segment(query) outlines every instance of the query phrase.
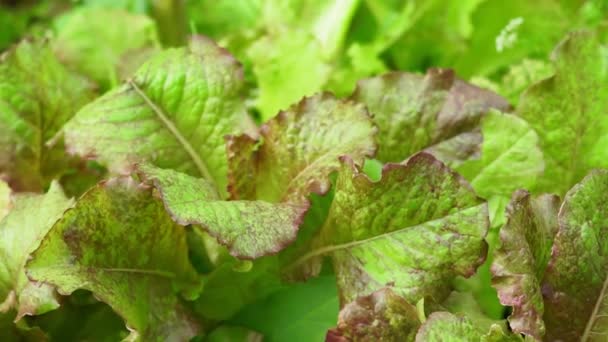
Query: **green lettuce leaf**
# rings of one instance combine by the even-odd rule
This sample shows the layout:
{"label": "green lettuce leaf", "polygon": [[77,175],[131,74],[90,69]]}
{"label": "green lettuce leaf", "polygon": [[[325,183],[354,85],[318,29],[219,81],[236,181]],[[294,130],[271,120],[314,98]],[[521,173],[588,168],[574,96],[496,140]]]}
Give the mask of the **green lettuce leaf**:
{"label": "green lettuce leaf", "polygon": [[204,342],[261,342],[264,340],[262,335],[254,331],[242,327],[236,326],[223,325],[213,330],[210,334],[205,337]]}
{"label": "green lettuce leaf", "polygon": [[0,176],[6,179],[15,191],[40,191],[47,187],[51,180],[58,177],[65,172],[69,161],[65,156],[63,143],[54,139],[63,126],[92,96],[90,84],[80,77],[71,73],[58,61],[46,41],[29,41],[25,40],[0,57]]}
{"label": "green lettuce leaf", "polygon": [[71,152],[83,156],[97,159],[115,173],[123,173],[130,170],[133,162],[148,161],[160,167],[171,168],[204,178],[216,187],[215,191],[221,196],[225,193],[227,164],[223,138],[225,134],[237,132],[251,124],[240,96],[242,81],[242,72],[237,62],[224,50],[205,38],[195,37],[188,48],[169,49],[155,56],[144,64],[129,81],[82,108],[65,127],[66,142]]}
{"label": "green lettuce leaf", "polygon": [[83,8],[69,12],[64,16],[57,18],[55,25],[56,36],[53,42],[53,49],[65,64],[96,81],[104,90],[109,88],[136,70],[146,58],[158,51],[160,46],[157,35],[154,21],[143,15],[131,14],[125,11],[97,8]]}
{"label": "green lettuce leaf", "polygon": [[358,163],[362,163],[365,157],[375,154],[374,137],[377,131],[363,105],[345,100],[339,100],[328,93],[322,93],[304,99],[265,124],[261,129],[260,141],[245,135],[228,137],[229,179],[229,188],[233,199],[256,199],[270,202],[307,203],[309,193],[325,194],[330,188],[329,175],[340,167],[339,156],[348,155]]}
{"label": "green lettuce leaf", "polygon": [[179,340],[188,339],[200,332],[200,327],[177,295],[178,291],[188,298],[195,297],[200,289],[198,276],[189,262],[185,230],[175,224],[167,214],[160,201],[154,198],[151,190],[126,178],[115,178],[100,184],[83,195],[76,203],[49,232],[26,266],[29,278],[55,285],[62,294],[69,294],[78,289],[87,289],[108,305],[125,320],[127,326],[132,332],[130,338],[145,340],[156,339]]}
{"label": "green lettuce leaf", "polygon": [[416,307],[410,304],[403,298],[397,295],[389,288],[383,288],[367,296],[360,297],[343,307],[340,312],[337,327],[328,331],[326,339],[327,342],[354,341],[412,341],[420,325],[420,321]]}
{"label": "green lettuce leaf", "polygon": [[13,209],[0,223],[0,298],[3,302],[0,306],[0,311],[4,312],[15,307],[17,314],[16,321],[26,315],[38,315],[57,308],[59,304],[53,287],[47,284],[30,281],[26,276],[25,265],[30,255],[40,244],[44,237],[56,221],[61,218],[64,212],[73,205],[73,200],[66,198],[58,183],[53,182],[48,192],[44,195],[26,194],[14,195],[12,202]]}
{"label": "green lettuce leaf", "polygon": [[485,259],[487,246],[484,240],[488,226],[487,206],[463,179],[429,154],[419,153],[402,164],[385,164],[380,181],[373,182],[356,167],[350,159],[345,158],[337,180],[335,197],[326,223],[312,243],[312,251],[295,261],[290,268],[306,277],[316,275],[320,270],[323,255],[331,256],[340,291],[341,302],[345,304],[386,286],[393,286],[393,291],[413,303],[428,295],[438,301],[450,294],[450,280],[458,275],[470,276]]}
{"label": "green lettuce leaf", "polygon": [[[510,114],[504,114],[496,111],[492,111],[482,119],[481,126],[483,138],[481,157],[475,160],[468,160],[454,169],[468,180],[479,195],[490,200],[490,204],[507,202],[492,200],[496,197],[507,198],[517,189],[521,188],[528,189],[533,187],[544,170],[543,156],[538,145],[538,136],[530,126],[522,119]],[[504,208],[497,209],[490,207],[491,212],[498,211],[501,218]]]}
{"label": "green lettuce leaf", "polygon": [[324,275],[304,283],[299,283],[286,287],[270,296],[246,307],[232,319],[231,323],[249,328],[264,334],[264,342],[277,342],[288,341],[299,342],[322,341],[328,329],[335,326],[339,308],[336,285],[336,277],[328,275]]}
{"label": "green lettuce leaf", "polygon": [[7,183],[1,180],[0,181],[0,221],[9,213],[12,208],[11,198],[11,194],[12,192],[10,188]]}
{"label": "green lettuce leaf", "polygon": [[480,140],[478,126],[480,118],[492,107],[503,111],[509,109],[508,103],[499,96],[489,91],[478,88],[456,78],[452,70],[444,69],[432,69],[425,75],[406,73],[392,73],[360,81],[352,98],[367,105],[379,129],[378,140],[379,148],[377,158],[385,162],[400,162],[418,151],[429,149],[445,162],[455,163],[473,157],[478,153]]}
{"label": "green lettuce leaf", "polygon": [[545,300],[545,313],[544,318],[547,332],[545,339],[550,340],[562,339],[567,340],[595,341],[604,339],[607,331],[607,310],[606,289],[608,285],[608,259],[606,251],[608,247],[607,235],[608,219],[608,208],[604,205],[608,200],[608,170],[597,170],[592,172],[566,194],[557,219],[559,227],[555,237],[548,266],[545,272],[541,287]]}
{"label": "green lettuce leaf", "polygon": [[587,31],[578,31],[570,34],[558,45],[553,54],[555,75],[531,86],[521,97],[517,113],[528,122],[538,134],[545,161],[545,173],[535,190],[563,194],[586,175],[590,169],[598,167],[608,167],[608,120],[605,114],[608,110],[608,60],[601,53],[600,46],[594,34]]}
{"label": "green lettuce leaf", "polygon": [[496,249],[491,269],[493,286],[497,289],[501,304],[512,307],[512,312],[508,319],[512,330],[532,337],[540,341],[546,330],[543,322],[544,304],[540,284],[551,254],[551,248],[557,229],[557,216],[560,202],[557,196],[547,195],[532,197],[528,192],[521,190],[514,193],[507,210],[507,221],[500,231],[500,246]]}

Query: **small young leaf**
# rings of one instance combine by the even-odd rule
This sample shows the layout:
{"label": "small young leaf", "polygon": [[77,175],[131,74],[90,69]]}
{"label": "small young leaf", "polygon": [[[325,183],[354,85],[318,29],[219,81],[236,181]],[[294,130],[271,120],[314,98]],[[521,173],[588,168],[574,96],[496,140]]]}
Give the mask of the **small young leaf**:
{"label": "small young leaf", "polygon": [[[426,75],[396,72],[360,81],[352,98],[367,105],[379,129],[378,139],[379,147],[377,158],[384,162],[399,162],[424,149],[436,149],[445,153],[444,162],[452,161],[446,159],[468,159],[478,151],[478,124],[482,115],[492,108],[504,111],[509,109],[509,104],[501,97],[489,91],[478,88],[456,78],[453,71],[448,69],[430,69]],[[448,151],[460,154],[457,158],[446,153]]]}
{"label": "small young leaf", "polygon": [[98,159],[113,172],[123,173],[130,170],[133,161],[148,161],[160,167],[172,168],[193,175],[201,176],[213,184],[220,195],[225,194],[226,180],[226,155],[223,138],[225,134],[239,131],[238,127],[248,126],[250,122],[240,95],[242,81],[241,68],[229,54],[205,38],[195,37],[187,48],[169,49],[160,53],[145,63],[130,80],[84,107],[65,127],[66,142],[70,151],[79,155]]}
{"label": "small young leaf", "polygon": [[386,286],[393,286],[394,291],[412,303],[428,295],[438,301],[449,294],[450,280],[457,275],[470,276],[484,260],[487,246],[484,239],[488,226],[487,206],[463,179],[429,154],[421,152],[402,164],[388,164],[384,166],[381,179],[374,183],[356,167],[351,160],[345,158],[337,180],[335,197],[326,223],[313,242],[313,250],[296,261],[291,267],[307,276],[319,274],[322,254],[331,256],[338,281],[342,303],[347,303]]}
{"label": "small young leaf", "polygon": [[53,287],[46,284],[33,282],[28,279],[25,272],[25,265],[29,256],[39,245],[44,237],[54,224],[74,202],[66,198],[59,185],[53,181],[48,192],[44,195],[22,194],[14,197],[12,205],[13,209],[0,223],[0,301],[5,302],[0,305],[0,311],[4,312],[14,307],[17,311],[17,320],[26,315],[38,315],[59,307]]}
{"label": "small young leaf", "polygon": [[200,326],[192,318],[178,297],[176,290],[191,298],[198,290],[198,278],[188,259],[185,230],[175,224],[167,214],[160,201],[154,198],[150,189],[134,183],[129,178],[115,178],[100,184],[83,195],[72,208],[55,224],[27,264],[28,276],[35,280],[55,285],[62,294],[69,294],[78,289],[88,289],[98,298],[112,307],[125,321],[128,328],[132,330],[132,338],[175,340],[189,339],[200,331]]}

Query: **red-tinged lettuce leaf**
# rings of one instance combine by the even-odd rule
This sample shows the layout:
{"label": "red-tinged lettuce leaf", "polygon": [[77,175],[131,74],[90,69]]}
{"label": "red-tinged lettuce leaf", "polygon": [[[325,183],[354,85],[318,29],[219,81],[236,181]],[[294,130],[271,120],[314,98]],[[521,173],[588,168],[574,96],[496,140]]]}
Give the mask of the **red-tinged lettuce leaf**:
{"label": "red-tinged lettuce leaf", "polygon": [[45,195],[21,194],[13,197],[12,202],[13,209],[0,223],[0,302],[0,311],[4,312],[13,308],[18,312],[15,321],[26,315],[38,315],[57,308],[59,304],[53,287],[46,284],[29,281],[26,275],[25,265],[30,255],[40,244],[46,234],[67,209],[73,205],[73,200],[67,199],[57,182],[53,182]]}
{"label": "red-tinged lettuce leaf", "polygon": [[404,296],[411,304],[426,296],[440,301],[450,293],[450,280],[458,275],[470,276],[485,259],[487,246],[484,240],[488,226],[487,206],[474,192],[465,180],[427,153],[418,153],[402,164],[388,164],[384,166],[381,180],[373,182],[355,166],[351,160],[345,158],[337,180],[334,200],[330,209],[329,216],[324,226],[312,242],[312,250],[294,262],[286,271],[304,277],[315,276],[320,270],[323,255],[331,256],[338,281],[342,304],[347,303],[389,285],[398,294]]}
{"label": "red-tinged lettuce leaf", "polygon": [[367,296],[360,297],[343,307],[340,312],[337,327],[328,331],[325,342],[370,341],[412,341],[421,323],[415,306],[410,304],[403,298],[396,294],[389,288],[383,288]]}
{"label": "red-tinged lettuce leaf", "polygon": [[444,341],[469,341],[492,342],[511,342],[524,341],[520,335],[513,334],[506,332],[498,325],[494,325],[488,330],[475,325],[470,319],[465,316],[452,314],[448,312],[435,312],[429,316],[425,323],[421,327],[416,336],[415,342]]}
{"label": "red-tinged lettuce leaf", "polygon": [[528,192],[521,190],[514,193],[506,213],[507,221],[500,231],[500,245],[493,255],[494,259],[491,269],[493,286],[497,289],[499,298],[503,305],[511,306],[513,311],[508,319],[512,330],[532,337],[540,341],[545,334],[545,326],[543,322],[544,304],[540,286],[546,266],[551,254],[551,248],[557,229],[557,216],[560,202],[558,196],[546,195],[535,197],[531,196]]}
{"label": "red-tinged lettuce leaf", "polygon": [[32,279],[55,285],[61,294],[69,294],[78,289],[87,289],[108,305],[125,320],[127,327],[132,331],[131,338],[145,340],[157,339],[170,340],[186,340],[198,334],[201,329],[179,298],[177,292],[189,298],[194,297],[200,290],[198,276],[189,261],[185,230],[175,224],[167,214],[161,202],[153,196],[150,188],[136,184],[130,178],[115,178],[98,185],[83,195],[76,203],[52,228],[32,256],[26,267],[28,276]]}
{"label": "red-tinged lettuce leaf", "polygon": [[608,170],[594,170],[582,182],[574,186],[566,195],[560,209],[558,219],[558,230],[554,240],[549,263],[545,272],[541,287],[545,300],[545,310],[544,319],[547,331],[545,339],[550,340],[559,340],[604,341],[608,332],[608,302],[607,298],[608,276],[608,206]]}
{"label": "red-tinged lettuce leaf", "polygon": [[70,151],[79,155],[97,159],[115,173],[129,171],[133,161],[148,161],[159,167],[170,168],[207,179],[221,196],[225,193],[227,168],[224,135],[250,128],[251,123],[240,96],[242,84],[242,71],[240,65],[225,51],[206,38],[194,37],[188,47],[169,49],[156,55],[139,68],[132,79],[82,108],[65,127],[66,142]]}
{"label": "red-tinged lettuce leaf", "polygon": [[262,126],[260,141],[245,135],[228,137],[229,177],[229,188],[233,199],[257,199],[274,203],[279,202],[308,203],[307,197],[310,193],[323,194],[330,190],[329,174],[340,167],[339,156],[348,155],[357,163],[361,164],[366,156],[372,156],[375,152],[374,136],[376,131],[364,106],[348,100],[339,100],[328,93],[322,93],[303,99]]}
{"label": "red-tinged lettuce leaf", "polygon": [[501,97],[489,91],[476,87],[456,78],[453,71],[448,69],[430,69],[426,75],[396,72],[360,81],[352,98],[367,105],[379,128],[378,141],[379,146],[377,158],[385,162],[399,162],[419,151],[428,149],[444,162],[456,164],[460,161],[473,157],[479,152],[480,139],[478,125],[480,118],[491,108],[504,111],[509,109],[509,104]]}
{"label": "red-tinged lettuce leaf", "polygon": [[23,41],[0,57],[0,178],[4,178],[15,191],[41,191],[50,184],[51,180],[59,177],[65,172],[69,161],[64,152],[63,144],[60,140],[47,145],[58,133],[66,122],[77,112],[79,108],[91,99],[93,94],[89,83],[82,78],[70,72],[57,59],[45,41]]}
{"label": "red-tinged lettuce leaf", "polygon": [[586,175],[591,168],[608,167],[608,71],[608,64],[595,35],[586,31],[578,31],[570,34],[559,44],[553,53],[555,75],[531,86],[522,96],[517,111],[518,115],[525,119],[539,135],[546,166],[544,175],[535,190],[563,194]]}
{"label": "red-tinged lettuce leaf", "polygon": [[143,15],[132,14],[123,10],[94,7],[86,7],[73,10],[55,20],[54,25],[56,33],[52,43],[54,50],[62,61],[66,64],[99,83],[103,89],[107,89],[136,70],[143,61],[149,56],[160,50],[160,45],[157,35],[155,21]]}
{"label": "red-tinged lettuce leaf", "polygon": [[158,190],[165,207],[175,222],[181,225],[196,225],[196,228],[201,228],[217,239],[221,244],[226,246],[232,255],[236,257],[251,259],[278,252],[295,240],[298,229],[308,208],[308,204],[279,203],[275,204],[264,201],[225,201],[220,199],[211,184],[205,180],[171,170],[165,170],[147,165],[139,165],[139,175]]}

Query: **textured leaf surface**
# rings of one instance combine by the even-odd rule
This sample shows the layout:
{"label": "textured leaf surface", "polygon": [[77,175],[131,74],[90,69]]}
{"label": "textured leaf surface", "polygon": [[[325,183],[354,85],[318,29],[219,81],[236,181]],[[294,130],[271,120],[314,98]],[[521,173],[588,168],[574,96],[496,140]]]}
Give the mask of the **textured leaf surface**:
{"label": "textured leaf surface", "polygon": [[84,107],[66,126],[66,141],[71,151],[79,155],[98,159],[112,171],[122,173],[128,170],[133,161],[148,161],[160,167],[171,168],[193,175],[202,176],[217,187],[217,192],[223,195],[226,184],[226,155],[223,138],[225,134],[242,131],[241,127],[251,124],[239,94],[242,86],[242,72],[237,62],[226,52],[207,39],[198,37],[193,39],[187,48],[169,49],[155,56],[144,64],[129,81]]}
{"label": "textured leaf surface", "polygon": [[256,258],[266,254],[276,253],[294,240],[305,213],[308,208],[307,204],[299,205],[287,203],[281,203],[275,204],[263,201],[224,201],[219,198],[210,184],[205,179],[200,179],[170,170],[165,170],[143,165],[140,169],[142,175],[159,190],[163,202],[174,220],[181,225],[199,225],[222,244],[227,246],[232,255],[241,258]]}
{"label": "textured leaf surface", "polygon": [[542,288],[545,299],[545,314],[544,318],[547,330],[546,340],[560,339],[567,340],[598,341],[604,340],[608,330],[608,301],[606,300],[608,279],[608,208],[605,204],[608,200],[608,170],[592,172],[568,192],[560,209],[558,220],[559,228],[552,248],[550,261],[545,273]]}
{"label": "textured leaf surface", "polygon": [[3,182],[5,181],[0,180],[0,220],[2,220],[8,213],[12,208],[11,199],[11,190],[7,183]]}
{"label": "textured leaf surface", "polygon": [[339,168],[340,163],[338,158],[343,155],[349,155],[358,163],[362,163],[364,157],[373,155],[375,151],[374,136],[376,131],[363,105],[351,101],[339,100],[326,92],[304,99],[265,124],[261,129],[261,142],[244,135],[228,138],[230,192],[235,199],[256,199],[272,202],[304,202],[309,193],[324,194],[330,187],[329,174]]}
{"label": "textured leaf surface", "polygon": [[410,304],[403,298],[397,295],[388,287],[377,291],[368,296],[359,297],[355,301],[348,304],[340,311],[337,327],[327,332],[326,342],[359,341],[412,341],[420,325],[417,308]]}
{"label": "textured leaf surface", "polygon": [[557,216],[560,202],[557,196],[545,195],[533,198],[528,192],[521,190],[515,192],[507,210],[507,221],[500,231],[501,244],[494,254],[494,260],[491,268],[493,276],[493,285],[497,290],[502,305],[511,306],[513,311],[509,318],[510,327],[516,332],[525,334],[540,340],[546,331],[543,321],[544,306],[541,285],[542,278],[551,254],[551,248],[557,229]]}
{"label": "textured leaf surface", "polygon": [[470,276],[484,260],[487,246],[484,240],[488,225],[487,208],[485,202],[478,198],[466,181],[428,154],[421,152],[402,164],[388,164],[384,166],[381,180],[373,182],[346,159],[338,176],[335,196],[325,225],[313,242],[313,250],[294,264],[304,264],[308,272],[313,275],[319,271],[322,254],[331,256],[337,277],[342,303],[347,303],[361,296],[367,295],[387,285],[392,285],[395,292],[403,296],[411,303],[427,296],[440,300],[449,294],[449,280],[458,275]]}
{"label": "textured leaf surface", "polygon": [[89,84],[83,79],[69,72],[56,58],[46,42],[40,41],[33,42],[24,41],[0,57],[0,176],[8,181],[15,190],[41,191],[54,178],[61,175],[65,171],[66,163],[62,143],[58,142],[52,147],[45,144],[58,133],[61,128],[92,96]]}
{"label": "textured leaf surface", "polygon": [[538,136],[524,120],[513,115],[492,111],[481,120],[483,139],[481,157],[475,160],[467,160],[455,169],[468,180],[479,195],[487,199],[495,197],[508,198],[515,190],[520,188],[529,189],[533,187],[544,169],[543,157],[538,144]]}
{"label": "textured leaf surface", "polygon": [[125,11],[99,8],[85,8],[67,13],[56,21],[55,26],[57,33],[53,43],[53,48],[64,62],[74,68],[98,82],[105,90],[121,79],[137,69],[146,57],[159,50],[159,44],[156,32],[156,26],[153,20],[143,15],[131,14]]}
{"label": "textured leaf surface", "polygon": [[596,37],[591,32],[580,31],[569,34],[553,52],[555,75],[532,86],[523,94],[517,111],[519,115],[528,121],[538,134],[546,165],[544,177],[540,181],[537,190],[557,193],[562,195],[585,176],[590,169],[598,167],[608,167],[608,63],[603,55]]}
{"label": "textured leaf surface", "polygon": [[[452,70],[444,69],[432,69],[425,75],[396,72],[360,81],[352,98],[367,105],[379,129],[378,139],[379,147],[377,158],[385,162],[400,162],[416,152],[429,148],[443,150],[449,149],[454,153],[463,153],[462,159],[466,159],[478,153],[477,126],[482,115],[492,108],[503,110],[509,109],[508,103],[501,97],[489,91],[478,88],[456,78]],[[449,147],[455,143],[459,148]]]}
{"label": "textured leaf surface", "polygon": [[81,197],[73,209],[69,210],[54,226],[33,255],[33,259],[27,263],[28,277],[55,285],[61,293],[69,294],[78,289],[85,289],[93,292],[95,296],[112,307],[126,322],[127,327],[133,330],[132,338],[174,340],[189,339],[198,333],[200,328],[191,318],[175,293],[178,290],[190,297],[196,289],[196,274],[188,259],[186,238],[184,229],[176,225],[166,213],[161,202],[153,198],[151,190],[133,183],[130,179],[116,178],[100,184]]}
{"label": "textured leaf surface", "polygon": [[44,195],[24,194],[15,197],[13,201],[13,210],[0,223],[0,299],[4,302],[0,306],[0,311],[6,312],[7,309],[16,308],[18,319],[25,315],[38,315],[57,308],[59,304],[55,298],[54,289],[49,285],[30,281],[27,277],[25,271],[25,265],[30,254],[37,248],[44,237],[54,224],[74,202],[66,198],[59,185],[53,182],[48,192]]}
{"label": "textured leaf surface", "polygon": [[475,325],[471,320],[464,316],[459,316],[446,312],[435,312],[429,316],[416,335],[416,342],[438,341],[447,342],[473,341],[488,342],[509,342],[524,341],[521,337],[513,334],[505,333],[499,325],[493,325],[488,332]]}

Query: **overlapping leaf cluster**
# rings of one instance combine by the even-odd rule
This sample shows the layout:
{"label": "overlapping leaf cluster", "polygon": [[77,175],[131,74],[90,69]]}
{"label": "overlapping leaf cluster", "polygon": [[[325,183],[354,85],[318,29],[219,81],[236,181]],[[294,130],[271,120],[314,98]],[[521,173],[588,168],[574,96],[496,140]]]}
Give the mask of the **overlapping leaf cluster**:
{"label": "overlapping leaf cluster", "polygon": [[[11,30],[0,34],[0,47],[8,46],[0,59],[0,340],[259,341],[446,341],[603,340],[607,333],[608,234],[608,57],[605,32],[608,9],[602,1],[462,1],[231,1],[89,1],[66,5],[53,1],[0,7],[0,18]],[[187,20],[193,34],[186,39]]]}

